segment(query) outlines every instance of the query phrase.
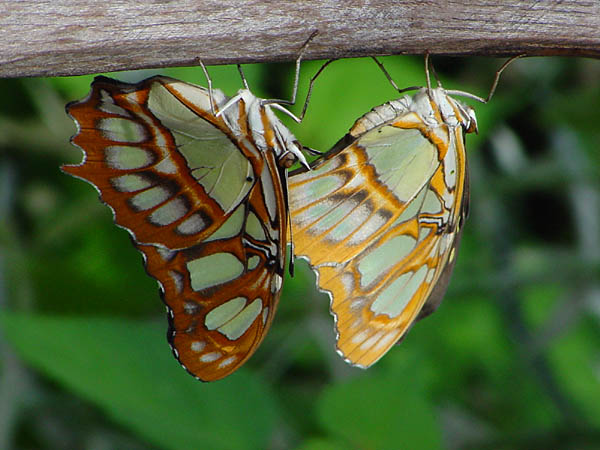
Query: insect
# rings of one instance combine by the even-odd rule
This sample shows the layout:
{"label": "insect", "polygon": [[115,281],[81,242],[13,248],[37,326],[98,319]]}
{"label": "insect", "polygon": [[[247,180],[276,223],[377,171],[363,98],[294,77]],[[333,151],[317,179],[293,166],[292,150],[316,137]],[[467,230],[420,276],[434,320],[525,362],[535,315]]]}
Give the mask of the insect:
{"label": "insect", "polygon": [[364,368],[371,366],[402,338],[416,321],[432,313],[439,305],[445,293],[457,256],[457,250],[468,211],[469,189],[464,135],[478,130],[473,108],[454,99],[451,95],[461,95],[486,103],[492,97],[501,73],[512,60],[507,61],[498,71],[487,100],[464,92],[445,90],[439,81],[436,88],[431,87],[428,54],[425,60],[427,86],[399,90],[379,60],[374,59],[394,87],[400,92],[417,89],[417,93],[378,106],[357,120],[345,136],[307,171],[301,168],[290,176],[290,209],[296,256],[306,259],[317,275],[318,288],[329,295],[336,328],[337,351],[348,363]]}
{"label": "insect", "polygon": [[296,159],[307,166],[302,146],[275,115],[273,109],[283,111],[301,121],[281,105],[295,102],[302,53],[316,32],[304,44],[296,62],[296,77],[291,101],[258,99],[251,92],[238,64],[244,87],[231,99],[214,88],[202,62],[209,89],[162,76],[151,77],[136,84],[129,84],[97,76],[86,99],[68,104],[66,110],[79,127],[71,142],[84,151],[82,164],[62,166],[64,172],[89,182],[98,190],[101,200],[111,208],[117,225],[129,231],[134,244],[143,254],[147,272],[159,282],[161,296],[167,307],[169,327],[167,336],[175,356],[192,375],[203,381],[217,380],[235,371],[251,356],[263,339],[273,319],[282,288],[288,235],[287,170]]}

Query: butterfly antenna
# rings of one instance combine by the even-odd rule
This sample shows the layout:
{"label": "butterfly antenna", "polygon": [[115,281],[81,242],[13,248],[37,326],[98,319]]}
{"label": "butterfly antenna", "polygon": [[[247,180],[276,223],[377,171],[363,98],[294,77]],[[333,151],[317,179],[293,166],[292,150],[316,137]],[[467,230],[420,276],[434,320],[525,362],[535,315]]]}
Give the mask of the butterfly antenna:
{"label": "butterfly antenna", "polygon": [[204,73],[205,77],[207,81],[209,94],[209,99],[211,107],[211,112],[214,116],[215,114],[215,105],[213,95],[212,84],[212,80],[202,60],[198,56],[197,61]]}
{"label": "butterfly antenna", "polygon": [[398,93],[403,93],[408,91],[421,89],[421,86],[413,86],[405,88],[400,89],[395,82],[389,73],[385,68],[383,64],[375,57],[372,57],[373,60],[381,70],[384,74],[388,81],[392,86]]}
{"label": "butterfly antenna", "polygon": [[304,146],[302,146],[302,150],[314,156],[322,156],[325,154],[322,152],[317,150],[310,147]]}

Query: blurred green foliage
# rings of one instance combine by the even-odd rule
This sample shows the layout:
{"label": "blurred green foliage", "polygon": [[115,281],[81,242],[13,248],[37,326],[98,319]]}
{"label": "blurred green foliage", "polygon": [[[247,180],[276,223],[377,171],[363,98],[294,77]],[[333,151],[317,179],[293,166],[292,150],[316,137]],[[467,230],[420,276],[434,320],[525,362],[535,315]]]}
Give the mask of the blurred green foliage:
{"label": "blurred green foliage", "polygon": [[[86,96],[93,76],[53,79],[0,80],[0,299],[1,309],[0,448],[45,449],[85,448],[350,449],[446,448],[451,449],[600,448],[600,126],[600,62],[580,59],[534,58],[516,61],[504,74],[495,97],[488,105],[475,104],[481,133],[467,138],[471,179],[471,212],[450,289],[439,311],[413,328],[406,339],[368,371],[348,367],[334,351],[333,326],[326,297],[314,290],[314,277],[303,262],[296,261],[296,277],[287,279],[273,328],[256,355],[237,373],[221,381],[204,385],[186,374],[172,357],[164,337],[166,322],[154,280],[146,276],[141,261],[126,232],[113,225],[110,210],[99,203],[93,187],[60,173],[60,164],[79,162],[81,153],[67,142],[76,128],[64,112],[64,103]],[[362,113],[397,96],[372,60],[357,59],[336,61],[318,78],[305,121],[300,125],[283,118],[303,144],[324,151],[334,144]],[[433,58],[445,87],[485,96],[500,60]],[[291,91],[291,64],[245,66],[250,87],[259,97],[286,98]],[[421,58],[386,57],[384,63],[400,87],[424,84]],[[231,96],[242,86],[235,67],[210,67],[213,84]],[[202,85],[206,84],[198,67],[164,70],[165,74]],[[310,76],[318,70],[321,62],[304,62],[296,112],[300,111]],[[125,81],[137,81],[156,72],[146,71],[110,75]]]}

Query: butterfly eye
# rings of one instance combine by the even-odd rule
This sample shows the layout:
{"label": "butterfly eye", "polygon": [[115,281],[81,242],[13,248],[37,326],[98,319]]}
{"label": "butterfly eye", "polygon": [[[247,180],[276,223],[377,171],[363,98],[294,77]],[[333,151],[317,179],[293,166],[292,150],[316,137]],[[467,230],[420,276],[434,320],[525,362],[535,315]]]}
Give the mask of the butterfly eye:
{"label": "butterfly eye", "polygon": [[478,132],[478,127],[477,120],[474,109],[468,106],[465,107],[467,113],[468,119],[468,125],[466,129],[466,133],[473,133],[477,134]]}
{"label": "butterfly eye", "polygon": [[286,153],[280,157],[278,162],[281,167],[286,168],[286,169],[291,167],[297,160],[297,158],[291,152],[287,152],[289,153]]}

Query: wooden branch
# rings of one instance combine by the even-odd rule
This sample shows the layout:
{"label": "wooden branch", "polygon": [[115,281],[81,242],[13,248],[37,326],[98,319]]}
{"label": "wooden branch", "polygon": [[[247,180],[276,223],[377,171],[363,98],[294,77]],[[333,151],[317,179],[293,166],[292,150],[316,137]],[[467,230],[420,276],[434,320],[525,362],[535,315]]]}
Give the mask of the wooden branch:
{"label": "wooden branch", "polygon": [[100,2],[96,0],[0,0],[0,77],[72,75],[141,68],[193,65],[199,56],[208,64],[218,64],[293,60],[302,44],[314,29],[320,31],[306,52],[306,59],[409,53],[423,54],[426,49],[433,54],[469,55],[539,55],[600,56],[600,0],[418,0],[198,0],[154,1],[116,0]]}

